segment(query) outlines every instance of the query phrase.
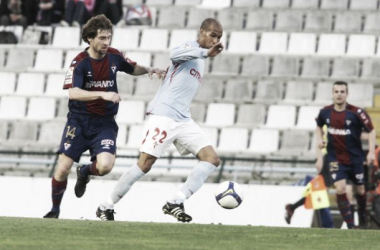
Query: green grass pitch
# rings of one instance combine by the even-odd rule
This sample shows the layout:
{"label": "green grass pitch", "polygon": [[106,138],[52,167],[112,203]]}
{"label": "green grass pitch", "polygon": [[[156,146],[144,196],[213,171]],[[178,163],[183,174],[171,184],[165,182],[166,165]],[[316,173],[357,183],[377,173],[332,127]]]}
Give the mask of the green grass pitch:
{"label": "green grass pitch", "polygon": [[337,250],[342,249],[346,250],[353,249],[380,249],[380,231],[372,230],[348,230],[328,229],[294,228],[212,225],[172,223],[110,222],[82,220],[64,220],[24,218],[0,217],[0,250],[22,249],[29,250],[59,250],[63,249],[74,250],[103,250],[107,249],[114,250],[135,250],[151,249],[180,250],[187,249],[191,250],[232,249],[240,250],[247,249],[279,249],[283,250],[306,249],[332,249]]}

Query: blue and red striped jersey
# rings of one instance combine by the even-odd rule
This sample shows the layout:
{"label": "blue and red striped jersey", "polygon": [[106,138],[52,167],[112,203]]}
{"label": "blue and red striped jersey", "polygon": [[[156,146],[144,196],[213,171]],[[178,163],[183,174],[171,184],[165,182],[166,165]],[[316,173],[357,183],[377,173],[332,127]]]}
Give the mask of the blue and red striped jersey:
{"label": "blue and red striped jersey", "polygon": [[356,163],[362,164],[365,160],[365,156],[362,149],[361,136],[363,129],[368,132],[372,131],[373,127],[370,117],[364,110],[360,108],[347,103],[345,110],[339,112],[334,109],[334,105],[327,106],[320,110],[318,117],[316,118],[317,126],[322,128],[325,124],[327,127],[327,157],[330,162],[335,161],[342,164],[350,165]]}
{"label": "blue and red striped jersey", "polygon": [[[66,74],[63,89],[78,87],[79,88],[88,91],[110,91],[118,93],[116,78],[117,71],[122,71],[126,73],[133,73],[135,63],[124,57],[122,53],[116,49],[110,47],[107,51],[106,56],[101,59],[95,59],[90,57],[87,51],[87,49],[77,55],[73,60]],[[93,114],[105,116],[112,115],[116,115],[118,110],[119,105],[112,102],[101,99],[97,99],[99,100],[87,101],[69,100],[69,108],[70,112],[82,114]]]}

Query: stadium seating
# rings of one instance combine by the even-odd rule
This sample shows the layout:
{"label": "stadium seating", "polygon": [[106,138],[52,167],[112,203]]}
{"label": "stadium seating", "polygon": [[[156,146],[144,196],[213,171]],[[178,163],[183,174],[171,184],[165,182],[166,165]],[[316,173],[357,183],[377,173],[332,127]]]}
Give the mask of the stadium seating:
{"label": "stadium seating", "polygon": [[154,56],[153,60],[153,64],[152,67],[158,68],[166,70],[171,64],[170,56],[169,53],[155,53]]}
{"label": "stadium seating", "polygon": [[373,35],[359,35],[353,34],[349,36],[349,40],[348,44],[347,55],[354,56],[363,56],[361,57],[369,56],[373,56],[375,53],[375,47],[376,37]]}
{"label": "stadium seating", "polygon": [[144,101],[131,101],[127,100],[129,101],[121,101],[119,104],[119,109],[118,114],[116,120],[118,123],[125,124],[142,124],[145,116],[145,105]]}
{"label": "stadium seating", "polygon": [[333,100],[332,99],[332,86],[333,88],[332,82],[319,82],[316,88],[315,99],[313,103],[313,105],[327,105],[332,104]]}
{"label": "stadium seating", "polygon": [[321,9],[334,10],[344,10],[348,8],[348,0],[322,0],[321,3]]}
{"label": "stadium seating", "polygon": [[179,46],[185,42],[189,41],[193,41],[196,40],[197,34],[197,30],[179,29],[173,29],[171,33],[169,47],[171,49],[175,47]]}
{"label": "stadium seating", "polygon": [[353,79],[358,77],[359,75],[360,68],[360,64],[359,60],[355,59],[347,58],[335,58],[333,62],[333,68],[331,76],[332,78],[341,79],[341,80],[346,79]]}
{"label": "stadium seating", "polygon": [[45,94],[46,96],[57,97],[61,98],[68,97],[68,91],[63,89],[64,80],[65,78],[65,74],[55,73],[53,73],[48,75],[47,80]]}
{"label": "stadium seating", "polygon": [[45,81],[45,75],[41,73],[20,73],[18,79],[17,87],[16,92],[17,95],[34,96],[42,95],[44,91]]}
{"label": "stadium seating", "polygon": [[247,151],[251,153],[258,154],[265,154],[263,155],[269,154],[278,150],[279,146],[280,137],[279,130],[273,129],[253,129],[251,134],[250,143],[249,147]]}
{"label": "stadium seating", "polygon": [[220,0],[216,1],[212,0],[202,0],[202,3],[198,6],[201,8],[219,9],[226,8],[231,6],[231,0]]}
{"label": "stadium seating", "polygon": [[305,78],[324,78],[329,76],[330,68],[330,60],[331,59],[327,58],[309,57],[305,57],[307,58],[304,58],[301,76]]}
{"label": "stadium seating", "polygon": [[63,51],[59,49],[38,49],[37,51],[35,65],[34,64],[34,69],[40,71],[59,71],[62,69],[63,61]]}
{"label": "stadium seating", "polygon": [[241,75],[246,76],[257,77],[266,76],[269,74],[269,70],[270,60],[268,56],[249,55],[244,57],[242,65],[242,70]]}
{"label": "stadium seating", "polygon": [[29,144],[33,144],[37,139],[38,129],[38,125],[40,125],[36,122],[24,121],[12,121],[10,125],[9,139],[7,140],[7,144],[10,145],[20,145],[24,146]]}
{"label": "stadium seating", "polygon": [[294,127],[295,123],[296,115],[296,107],[291,105],[270,105],[268,111],[267,120],[265,126],[266,127],[268,128],[285,129]]}
{"label": "stadium seating", "polygon": [[298,118],[297,121],[296,128],[301,129],[311,130],[315,130],[316,126],[315,118],[317,117],[319,112],[322,107],[318,106],[301,106],[299,110]]}
{"label": "stadium seating", "polygon": [[248,129],[246,128],[222,128],[221,131],[219,142],[217,149],[217,150],[221,151],[222,154],[235,154],[246,150],[248,146]]}
{"label": "stadium seating", "polygon": [[261,80],[257,82],[257,85],[256,94],[253,101],[256,103],[261,103],[272,104],[282,100],[284,90],[284,86],[282,82],[270,80]]}
{"label": "stadium seating", "polygon": [[5,54],[5,49],[0,48],[0,69],[3,69],[5,65],[5,57],[6,59]]}
{"label": "stadium seating", "polygon": [[299,75],[299,58],[295,57],[285,57],[277,56],[273,58],[272,69],[271,75],[275,77],[295,77]]}
{"label": "stadium seating", "polygon": [[242,126],[252,128],[257,127],[261,125],[264,125],[265,121],[266,113],[266,109],[265,105],[261,104],[240,104],[237,116],[236,126]]}
{"label": "stadium seating", "polygon": [[233,104],[221,103],[212,103],[208,105],[208,106],[205,125],[209,126],[220,127],[230,126],[234,124],[235,120],[235,105]]}
{"label": "stadium seating", "polygon": [[328,12],[318,11],[309,11],[306,13],[306,17],[304,30],[310,32],[326,32],[331,31],[332,23],[332,14]]}
{"label": "stadium seating", "polygon": [[176,0],[175,3],[176,6],[195,6],[200,4],[202,0]]}
{"label": "stadium seating", "polygon": [[357,33],[361,33],[362,21],[362,17],[360,13],[356,12],[338,12],[335,16],[335,20],[334,31],[337,32]]}
{"label": "stadium seating", "polygon": [[149,52],[135,51],[125,52],[126,57],[133,61],[142,66],[146,66],[150,67],[152,62],[151,60],[152,54]]}
{"label": "stadium seating", "polygon": [[153,97],[155,94],[161,82],[161,80],[157,79],[155,75],[152,80],[147,76],[142,76],[137,78],[136,77],[135,90],[133,97],[132,98],[146,101],[150,101]]}
{"label": "stadium seating", "polygon": [[52,47],[67,48],[76,48],[79,46],[81,38],[80,37],[80,28],[78,27],[59,27],[59,26],[54,29],[54,36],[52,42]]}
{"label": "stadium seating", "polygon": [[282,141],[281,145],[278,151],[273,154],[278,155],[280,155],[285,157],[294,156],[299,157],[301,156],[303,152],[307,152],[309,148],[310,140],[309,132],[305,130],[297,130],[291,129],[293,130],[286,130],[283,132]]}
{"label": "stadium seating", "polygon": [[309,81],[288,81],[286,85],[285,96],[284,100],[281,101],[280,104],[290,104],[299,106],[301,105],[305,105],[309,104],[312,100],[314,91],[313,82]]}
{"label": "stadium seating", "polygon": [[320,0],[292,0],[292,8],[295,9],[318,9],[319,1]]}
{"label": "stadium seating", "polygon": [[286,10],[282,11],[278,11],[276,17],[276,21],[275,30],[282,31],[290,31],[294,32],[297,31],[301,31],[303,23],[303,12],[299,11],[289,10]]}
{"label": "stadium seating", "polygon": [[240,61],[241,57],[239,55],[235,55],[221,54],[213,59],[213,61],[211,73],[215,75],[237,75],[239,72],[240,65]]}
{"label": "stadium seating", "polygon": [[16,74],[13,72],[0,72],[0,77],[1,81],[0,86],[0,96],[5,95],[12,94],[15,92],[16,82]]}
{"label": "stadium seating", "polygon": [[350,9],[353,10],[376,10],[377,8],[378,0],[351,0],[350,3]]}
{"label": "stadium seating", "polygon": [[290,4],[290,0],[263,0],[262,8],[273,8],[277,9],[288,8]]}
{"label": "stadium seating", "polygon": [[225,30],[239,30],[243,28],[244,14],[244,10],[226,8],[219,11],[218,12],[218,20],[222,23],[224,31]]}
{"label": "stadium seating", "polygon": [[378,12],[370,12],[366,14],[365,19],[366,20],[365,22],[363,31],[369,33],[375,32],[379,32],[380,30],[380,28],[378,24],[380,20],[380,13]]}
{"label": "stadium seating", "polygon": [[345,35],[341,34],[321,34],[319,38],[319,42],[317,54],[319,55],[326,56],[340,56],[345,54],[346,46],[346,39]]}
{"label": "stadium seating", "polygon": [[127,136],[128,136],[126,147],[129,149],[139,149],[141,145],[144,138],[143,137],[143,125],[131,125],[129,128]]}
{"label": "stadium seating", "polygon": [[50,120],[54,118],[55,116],[56,106],[56,102],[55,98],[49,97],[31,97],[29,101],[28,110],[26,118],[32,120],[40,121],[45,120]]}
{"label": "stadium seating", "polygon": [[84,50],[68,50],[65,55],[65,60],[63,68],[63,70],[67,71],[69,69],[70,65],[73,60],[79,53],[83,51]]}
{"label": "stadium seating", "polygon": [[211,18],[215,17],[215,11],[210,9],[204,9],[194,8],[190,8],[189,12],[188,13],[187,24],[186,26],[187,28],[199,30],[200,26],[200,20],[203,20],[207,18]]}
{"label": "stadium seating", "polygon": [[283,54],[287,51],[287,46],[288,34],[283,32],[263,32],[261,36],[260,46],[259,48],[259,52],[265,54]]}
{"label": "stadium seating", "polygon": [[144,50],[159,51],[164,51],[167,49],[168,45],[168,30],[164,29],[143,29],[142,32],[140,47],[140,49]]}
{"label": "stadium seating", "polygon": [[135,78],[133,76],[123,73],[118,73],[117,76],[117,81],[118,91],[121,96],[122,99],[131,97],[133,94]]}
{"label": "stadium seating", "polygon": [[[34,53],[35,53],[33,49],[23,48],[12,48],[8,50],[8,52],[7,61],[5,67],[6,70],[9,70],[23,72],[33,67],[34,59]],[[22,58],[22,60],[19,59]]]}
{"label": "stadium seating", "polygon": [[260,3],[260,0],[234,0],[233,3],[233,7],[235,7],[240,8],[238,7],[245,8],[255,8],[259,7]]}
{"label": "stadium seating", "polygon": [[316,50],[316,34],[308,33],[291,33],[290,35],[289,42],[288,51],[287,49],[288,54],[295,55],[311,55],[315,54]]}
{"label": "stadium seating", "polygon": [[240,53],[244,54],[248,53],[252,53],[256,52],[256,43],[257,35],[255,32],[239,31],[232,31],[230,34],[228,47],[226,51],[233,53]]}
{"label": "stadium seating", "polygon": [[185,21],[186,11],[184,8],[172,7],[164,7],[166,8],[161,8],[159,11],[159,17],[157,25],[157,27],[162,28],[184,28],[185,26]]}
{"label": "stadium seating", "polygon": [[244,79],[229,79],[226,84],[225,93],[225,97],[224,95],[223,101],[238,102],[252,101],[253,91],[253,85],[252,81]]}
{"label": "stadium seating", "polygon": [[269,10],[264,10],[258,9],[260,10],[253,10],[249,11],[247,15],[246,26],[245,28],[249,30],[271,30],[273,27],[273,12]]}
{"label": "stadium seating", "polygon": [[20,119],[25,118],[26,113],[27,101],[26,97],[18,96],[4,96],[1,98],[0,105],[0,119],[11,119],[9,120],[16,119]]}
{"label": "stadium seating", "polygon": [[190,106],[190,113],[193,120],[197,123],[204,123],[206,114],[206,104],[204,103],[196,102],[192,102]]}
{"label": "stadium seating", "polygon": [[45,122],[41,123],[41,125],[39,135],[37,142],[38,145],[46,147],[54,150],[58,149],[61,140],[62,134],[65,128],[65,121],[61,120],[62,121],[56,120],[54,121]]}
{"label": "stadium seating", "polygon": [[133,50],[138,49],[139,44],[139,40],[140,30],[135,28],[125,28],[115,27],[111,44],[111,46],[120,50]]}

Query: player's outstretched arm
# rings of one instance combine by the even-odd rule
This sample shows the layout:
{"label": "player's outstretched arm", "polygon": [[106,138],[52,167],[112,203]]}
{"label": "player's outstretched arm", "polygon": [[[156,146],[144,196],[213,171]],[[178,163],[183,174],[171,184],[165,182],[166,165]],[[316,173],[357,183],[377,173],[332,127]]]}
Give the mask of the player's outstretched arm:
{"label": "player's outstretched arm", "polygon": [[90,91],[84,90],[76,87],[74,88],[70,88],[69,91],[69,97],[71,100],[86,101],[90,101],[100,99],[113,102],[116,103],[120,102],[120,96],[118,93],[114,92],[93,91]]}
{"label": "player's outstretched arm", "polygon": [[206,54],[210,57],[214,57],[218,55],[220,53],[221,53],[224,48],[223,44],[220,42],[217,43],[209,49],[208,53]]}
{"label": "player's outstretched arm", "polygon": [[134,73],[133,71],[132,75],[139,75],[148,74],[151,80],[154,74],[156,74],[159,79],[163,79],[166,73],[165,72],[167,71],[158,68],[154,68],[141,66],[137,64],[135,66]]}

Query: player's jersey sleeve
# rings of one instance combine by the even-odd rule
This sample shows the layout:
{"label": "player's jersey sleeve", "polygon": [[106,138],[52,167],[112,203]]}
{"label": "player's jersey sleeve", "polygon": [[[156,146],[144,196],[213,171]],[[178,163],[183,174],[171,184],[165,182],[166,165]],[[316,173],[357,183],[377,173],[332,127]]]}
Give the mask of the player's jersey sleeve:
{"label": "player's jersey sleeve", "polygon": [[315,118],[317,126],[322,128],[325,124],[325,119],[323,117],[323,109],[321,109],[317,117]]}
{"label": "player's jersey sleeve", "polygon": [[198,43],[196,42],[186,42],[180,46],[173,48],[170,52],[170,59],[171,59],[173,63],[178,63],[180,64],[190,60],[196,59],[201,58],[199,59],[203,59],[207,58],[208,49],[206,49],[200,48]]}
{"label": "player's jersey sleeve", "polygon": [[364,129],[368,132],[372,131],[373,129],[373,125],[370,117],[364,110],[360,109],[358,109],[357,112],[357,114],[362,125]]}
{"label": "player's jersey sleeve", "polygon": [[75,87],[82,88],[83,84],[83,75],[84,69],[83,71],[84,64],[82,61],[81,63],[73,64],[71,64],[65,76],[64,84],[63,89],[73,88]]}
{"label": "player's jersey sleeve", "polygon": [[131,74],[134,72],[134,68],[136,64],[137,63],[133,61],[126,57],[125,56],[124,54],[120,52],[119,54],[120,60],[120,66],[119,71],[122,71],[126,73]]}

